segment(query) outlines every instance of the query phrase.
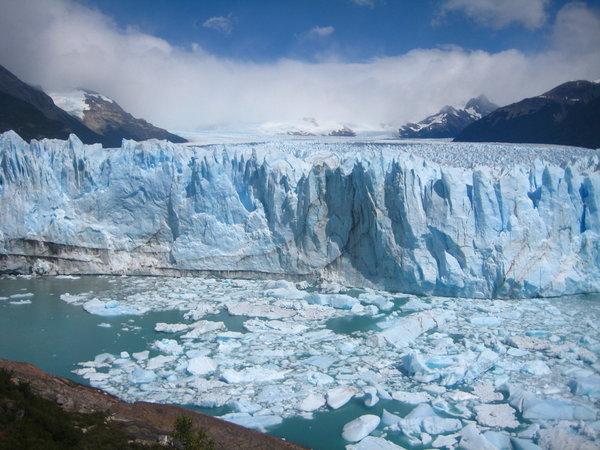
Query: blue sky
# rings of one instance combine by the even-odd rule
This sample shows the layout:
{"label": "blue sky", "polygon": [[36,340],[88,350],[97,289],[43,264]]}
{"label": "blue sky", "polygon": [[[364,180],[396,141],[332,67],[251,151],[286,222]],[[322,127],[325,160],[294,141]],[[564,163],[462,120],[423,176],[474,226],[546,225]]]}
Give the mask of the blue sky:
{"label": "blue sky", "polygon": [[[538,2],[544,5],[541,16],[532,11],[529,16],[517,5],[513,19],[503,26],[487,23],[481,16],[465,14],[465,8],[447,8],[448,2],[437,0],[357,0],[263,0],[259,1],[227,0],[208,1],[172,0],[129,1],[115,0],[88,1],[84,3],[107,14],[122,28],[133,26],[143,32],[163,38],[172,44],[186,48],[195,42],[213,54],[240,60],[269,61],[285,58],[305,60],[313,62],[335,57],[347,61],[363,61],[378,57],[399,55],[416,48],[432,48],[450,45],[493,52],[515,48],[528,52],[539,51],[548,46],[553,17],[567,1]],[[514,3],[536,3],[536,0],[523,0]],[[586,2],[591,6],[599,2]]]}
{"label": "blue sky", "polygon": [[63,91],[79,87],[89,88],[114,98],[129,112],[172,130],[241,129],[245,127],[269,131],[301,128],[315,122],[324,129],[349,126],[359,130],[394,130],[405,122],[419,120],[448,104],[461,107],[472,97],[483,93],[500,106],[541,93],[565,81],[576,79],[600,79],[600,0],[571,1],[557,0],[224,0],[213,1],[155,0],[54,0],[24,1],[0,0],[0,63],[25,80],[49,91]]}

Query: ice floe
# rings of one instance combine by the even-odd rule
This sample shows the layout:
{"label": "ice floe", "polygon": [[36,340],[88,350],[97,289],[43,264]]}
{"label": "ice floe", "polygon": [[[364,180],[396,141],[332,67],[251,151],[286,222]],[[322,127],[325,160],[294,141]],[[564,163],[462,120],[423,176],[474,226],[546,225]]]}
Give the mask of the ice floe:
{"label": "ice floe", "polygon": [[[118,279],[114,291],[77,294],[71,304],[85,306],[96,297],[104,305],[116,299],[120,313],[134,307],[138,311],[180,310],[185,318],[179,323],[154,323],[147,332],[170,333],[166,339],[149,339],[147,348],[126,348],[121,355],[102,354],[83,363],[77,372],[93,385],[129,400],[166,401],[211,408],[228,407],[224,419],[260,430],[268,430],[290,417],[320,417],[321,413],[340,409],[356,411],[344,436],[360,440],[347,448],[391,448],[396,445],[474,448],[549,448],[547,441],[571,438],[582,448],[598,439],[600,431],[597,402],[600,392],[600,331],[594,326],[600,318],[600,305],[576,299],[536,300],[472,300],[432,297],[420,299],[410,296],[405,303],[386,291],[347,292],[339,285],[326,291],[288,282],[170,278],[132,280],[133,286]],[[355,316],[367,325],[345,332],[330,325],[330,319]],[[359,421],[350,426],[366,409],[378,419],[375,432]],[[218,320],[209,316],[219,311]]]}

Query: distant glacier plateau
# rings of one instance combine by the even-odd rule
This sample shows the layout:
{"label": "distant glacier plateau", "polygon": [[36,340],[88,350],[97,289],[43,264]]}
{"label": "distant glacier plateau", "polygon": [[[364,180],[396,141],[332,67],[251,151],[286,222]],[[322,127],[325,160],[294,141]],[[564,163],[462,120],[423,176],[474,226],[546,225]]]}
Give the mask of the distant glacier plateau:
{"label": "distant glacier plateau", "polygon": [[368,287],[415,294],[481,298],[515,298],[600,292],[600,150],[512,144],[367,142],[336,140],[288,140],[202,145],[181,145],[160,141],[124,141],[120,149],[104,149],[98,145],[84,145],[74,134],[67,140],[34,140],[29,144],[10,131],[0,135],[0,273],[169,275],[210,273],[244,277],[282,278]]}

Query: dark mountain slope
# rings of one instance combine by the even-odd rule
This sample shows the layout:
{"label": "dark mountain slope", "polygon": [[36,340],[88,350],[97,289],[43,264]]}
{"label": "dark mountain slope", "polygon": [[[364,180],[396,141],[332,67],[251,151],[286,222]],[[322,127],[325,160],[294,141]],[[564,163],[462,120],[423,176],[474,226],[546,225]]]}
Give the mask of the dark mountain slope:
{"label": "dark mountain slope", "polygon": [[85,143],[105,143],[104,138],[88,128],[75,118],[56,106],[51,98],[43,92],[23,82],[4,67],[0,66],[0,133],[13,128],[24,140],[51,138],[67,139],[70,133],[74,133]]}
{"label": "dark mountain slope", "polygon": [[600,83],[585,81],[571,81],[563,84],[539,96],[525,99],[499,109],[468,126],[456,137],[455,141],[468,142],[495,142],[540,143],[578,146],[592,148],[600,147]]}

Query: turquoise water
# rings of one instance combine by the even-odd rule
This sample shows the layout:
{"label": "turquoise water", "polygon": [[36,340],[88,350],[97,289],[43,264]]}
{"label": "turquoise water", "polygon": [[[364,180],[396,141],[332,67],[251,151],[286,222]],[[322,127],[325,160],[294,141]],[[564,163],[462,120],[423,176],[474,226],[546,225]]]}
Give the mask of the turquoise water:
{"label": "turquoise water", "polygon": [[[0,327],[3,337],[0,341],[0,357],[34,364],[46,372],[69,378],[82,383],[88,384],[86,380],[71,372],[77,368],[76,363],[88,360],[95,355],[106,352],[117,353],[126,348],[133,352],[146,350],[150,342],[165,337],[153,331],[156,322],[181,322],[183,315],[181,311],[150,312],[142,316],[129,316],[103,317],[89,314],[79,306],[69,304],[59,299],[62,293],[80,294],[92,290],[96,292],[114,288],[114,281],[119,279],[107,277],[85,277],[75,280],[44,277],[27,279],[2,277],[0,281],[0,297],[7,297],[13,294],[33,293],[30,304],[12,305],[10,301],[20,301],[24,299],[14,299],[0,300]],[[101,324],[110,324],[111,328],[98,326]]]}

